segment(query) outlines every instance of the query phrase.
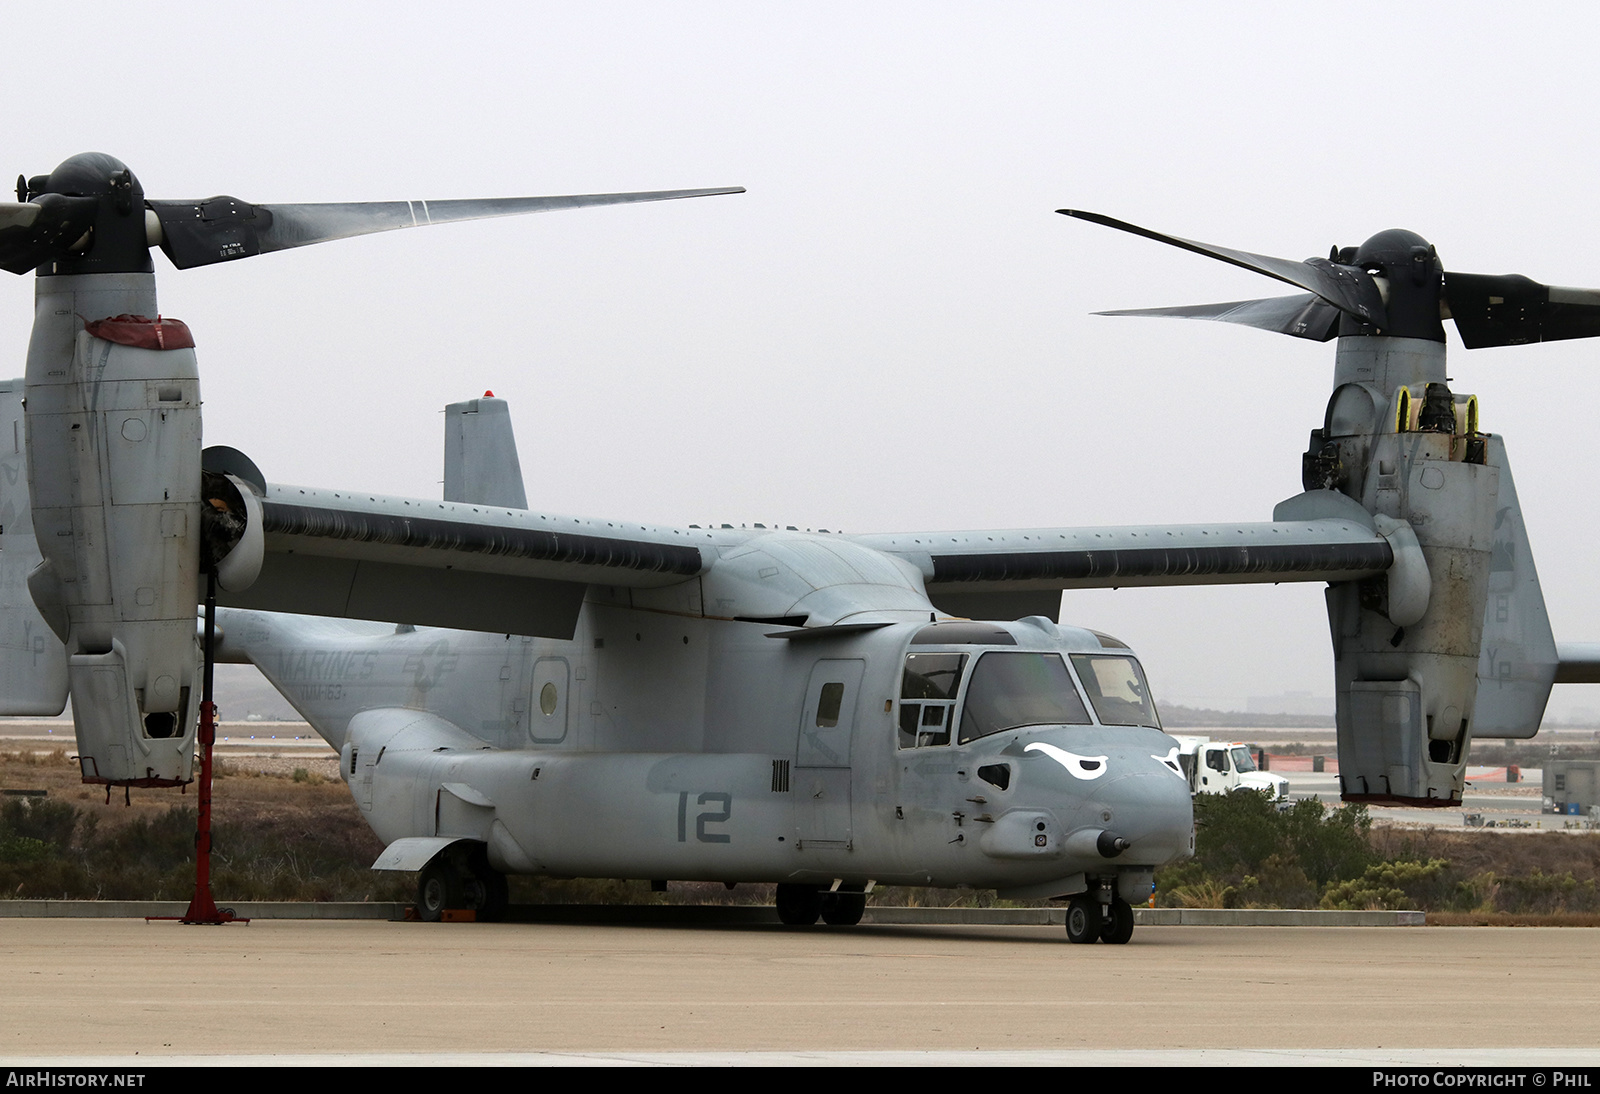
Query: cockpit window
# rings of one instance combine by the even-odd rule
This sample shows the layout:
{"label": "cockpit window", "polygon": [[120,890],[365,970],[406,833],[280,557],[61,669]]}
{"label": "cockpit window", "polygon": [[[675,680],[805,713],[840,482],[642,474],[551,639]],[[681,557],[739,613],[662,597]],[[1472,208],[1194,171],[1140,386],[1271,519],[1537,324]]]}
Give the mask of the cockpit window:
{"label": "cockpit window", "polygon": [[1072,661],[1100,721],[1103,725],[1131,725],[1161,728],[1159,720],[1144,677],[1137,661],[1130,657],[1073,654]]}
{"label": "cockpit window", "polygon": [[1009,631],[997,624],[962,620],[931,623],[921,628],[911,640],[911,645],[1017,645],[1016,639]]}
{"label": "cockpit window", "polygon": [[960,744],[1019,726],[1043,724],[1088,724],[1091,720],[1060,655],[1052,653],[992,652],[979,657],[967,689],[959,736]]}
{"label": "cockpit window", "polygon": [[917,699],[954,700],[959,689],[960,677],[967,658],[967,654],[941,653],[908,654],[903,680],[902,699]]}
{"label": "cockpit window", "polygon": [[955,653],[911,653],[906,658],[899,715],[899,747],[906,748],[948,744],[955,701],[968,655]]}

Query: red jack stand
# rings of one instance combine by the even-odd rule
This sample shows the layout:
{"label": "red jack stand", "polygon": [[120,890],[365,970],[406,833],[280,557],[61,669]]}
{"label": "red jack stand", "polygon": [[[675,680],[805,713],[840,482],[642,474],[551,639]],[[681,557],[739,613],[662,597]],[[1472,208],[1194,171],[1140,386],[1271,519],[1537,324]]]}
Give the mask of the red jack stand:
{"label": "red jack stand", "polygon": [[[213,749],[215,737],[215,705],[213,699],[215,612],[215,572],[208,572],[204,635],[203,692],[198,730],[201,766],[198,793],[198,820],[196,838],[196,882],[194,894],[186,912],[178,921],[187,924],[222,924],[234,922],[249,922],[249,918],[236,916],[232,910],[218,908],[211,893],[210,880],[212,781],[213,775]],[[146,917],[150,919],[169,919],[173,917]]]}
{"label": "red jack stand", "polygon": [[198,795],[198,821],[196,837],[196,884],[194,894],[181,922],[188,924],[220,924],[232,922],[249,922],[248,918],[237,917],[231,909],[219,909],[214,900],[210,886],[211,820],[213,747],[215,736],[215,706],[211,696],[211,639],[214,597],[208,593],[205,693],[200,709],[199,742],[201,749],[201,766]]}

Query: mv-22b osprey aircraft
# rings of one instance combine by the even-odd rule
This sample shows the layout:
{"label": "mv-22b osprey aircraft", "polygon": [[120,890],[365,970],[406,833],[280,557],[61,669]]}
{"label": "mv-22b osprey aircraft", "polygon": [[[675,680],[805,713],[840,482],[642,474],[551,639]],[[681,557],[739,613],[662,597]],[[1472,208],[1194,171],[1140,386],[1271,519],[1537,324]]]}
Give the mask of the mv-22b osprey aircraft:
{"label": "mv-22b osprey aircraft", "polygon": [[1339,772],[1346,801],[1458,804],[1470,739],[1533,735],[1553,680],[1594,678],[1593,647],[1555,648],[1501,439],[1479,430],[1476,401],[1447,387],[1441,315],[1454,317],[1469,347],[1600,334],[1600,294],[1548,288],[1523,278],[1446,274],[1426,241],[1391,231],[1324,259],[1290,262],[1178,240],[1089,214],[1071,213],[1291,281],[1302,296],[1157,312],[1231,321],[1339,343],[1332,398],[1303,458],[1304,488],[1263,523],[854,535],[781,528],[663,527],[529,510],[504,401],[486,397],[448,407],[443,501],[271,484],[243,452],[202,445],[198,377],[189,328],[157,313],[151,247],[181,269],[382,230],[558,208],[736,192],[719,190],[450,202],[258,206],[235,198],[153,201],[119,160],[88,153],[18,184],[17,203],[0,205],[0,267],[38,277],[26,379],[0,386],[8,426],[0,435],[0,714],[57,714],[71,694],[83,780],[109,786],[181,786],[192,778],[204,646],[195,633],[202,588],[220,588],[216,658],[255,663],[335,749],[354,799],[387,846],[374,868],[417,872],[422,917],[464,907],[490,918],[505,908],[507,873],[777,883],[778,914],[786,924],[855,924],[874,884],[989,887],[1008,897],[1065,899],[1071,941],[1127,943],[1154,869],[1193,852],[1190,794],[1136,655],[1118,639],[1058,622],[1062,590],[1092,587],[1326,581],[1337,685]]}

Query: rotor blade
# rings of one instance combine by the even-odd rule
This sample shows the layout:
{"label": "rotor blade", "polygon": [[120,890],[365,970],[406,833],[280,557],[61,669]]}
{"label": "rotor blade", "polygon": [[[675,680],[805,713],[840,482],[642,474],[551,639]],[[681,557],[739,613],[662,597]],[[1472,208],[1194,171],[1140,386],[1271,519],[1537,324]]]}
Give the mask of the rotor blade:
{"label": "rotor blade", "polygon": [[1520,275],[1481,275],[1445,273],[1445,293],[1449,310],[1468,349],[1600,336],[1600,291],[1547,286]]}
{"label": "rotor blade", "polygon": [[147,201],[161,223],[161,247],[175,266],[183,269],[344,238],[405,228],[598,205],[624,204],[745,192],[742,187],[608,194],[465,200],[253,205],[225,195],[197,201]]}
{"label": "rotor blade", "polygon": [[32,226],[41,210],[39,205],[31,202],[23,203],[0,202],[0,230],[15,228],[28,228]]}
{"label": "rotor blade", "polygon": [[1239,324],[1316,341],[1327,341],[1336,336],[1340,310],[1314,294],[1298,294],[1293,296],[1209,304],[1146,309],[1129,309],[1099,312],[1098,315],[1167,317],[1211,320]]}
{"label": "rotor blade", "polygon": [[99,201],[93,197],[72,197],[55,194],[42,194],[33,201],[21,203],[0,203],[0,268],[20,275],[29,272],[53,255],[60,255],[87,233],[94,223]]}
{"label": "rotor blade", "polygon": [[1300,262],[1215,246],[1171,236],[1098,214],[1078,210],[1060,209],[1058,213],[1127,232],[1229,263],[1285,282],[1310,292],[1357,319],[1381,328],[1386,325],[1386,313],[1380,292],[1372,277],[1359,268],[1336,264],[1325,259],[1315,258]]}

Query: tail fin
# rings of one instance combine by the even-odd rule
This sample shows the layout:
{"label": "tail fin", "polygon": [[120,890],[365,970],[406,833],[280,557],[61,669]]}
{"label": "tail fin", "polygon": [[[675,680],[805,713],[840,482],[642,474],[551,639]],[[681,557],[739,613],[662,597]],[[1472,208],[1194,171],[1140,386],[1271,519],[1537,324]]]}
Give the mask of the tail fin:
{"label": "tail fin", "polygon": [[34,534],[25,451],[22,380],[0,381],[0,715],[59,715],[64,708],[68,692],[67,658],[64,645],[43,618],[30,593],[26,578],[43,560]]}
{"label": "tail fin", "polygon": [[444,463],[444,500],[526,510],[527,501],[507,402],[487,393],[481,398],[447,405]]}

